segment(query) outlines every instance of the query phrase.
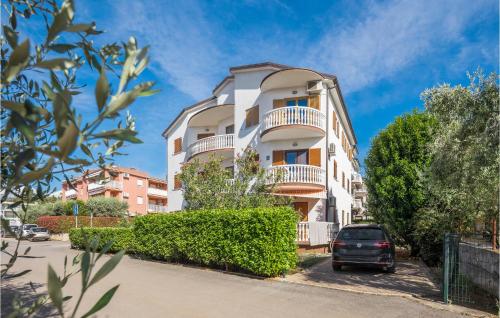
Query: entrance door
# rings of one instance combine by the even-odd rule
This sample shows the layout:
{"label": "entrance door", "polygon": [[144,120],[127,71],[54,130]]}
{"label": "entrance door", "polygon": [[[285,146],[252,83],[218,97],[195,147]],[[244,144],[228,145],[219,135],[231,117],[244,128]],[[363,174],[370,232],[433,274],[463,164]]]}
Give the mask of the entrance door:
{"label": "entrance door", "polygon": [[299,213],[301,217],[300,221],[308,221],[308,213],[309,211],[308,206],[308,202],[295,202],[293,203],[295,211],[299,212]]}
{"label": "entrance door", "polygon": [[216,135],[213,133],[204,133],[202,134],[198,134],[197,136],[197,140],[198,140],[209,137]]}

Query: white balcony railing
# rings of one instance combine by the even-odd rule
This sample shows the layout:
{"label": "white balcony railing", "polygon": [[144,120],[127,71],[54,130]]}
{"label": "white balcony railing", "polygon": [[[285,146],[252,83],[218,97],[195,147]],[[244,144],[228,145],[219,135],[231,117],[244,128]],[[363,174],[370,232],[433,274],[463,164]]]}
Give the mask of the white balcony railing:
{"label": "white balcony railing", "polygon": [[168,195],[168,191],[163,189],[153,188],[148,188],[147,191],[148,195],[151,195],[163,197],[167,197]]}
{"label": "white balcony railing", "polygon": [[234,148],[234,134],[226,134],[224,135],[218,135],[205,138],[198,140],[190,145],[188,149],[188,156],[191,157],[197,154],[208,151],[212,151],[222,149]]}
{"label": "white balcony railing", "polygon": [[297,164],[290,165],[286,165],[274,166],[267,169],[268,183],[304,183],[324,185],[325,181],[325,170],[317,166]]}
{"label": "white balcony railing", "polygon": [[289,125],[303,125],[315,127],[320,129],[325,130],[326,116],[322,113],[314,108],[306,107],[282,107],[270,111],[265,114],[264,119],[262,130],[263,131],[276,127],[280,126]]}
{"label": "white balcony railing", "polygon": [[352,178],[352,182],[353,184],[355,183],[362,184],[363,182],[362,176],[358,173],[354,173]]}
{"label": "white balcony railing", "polygon": [[167,212],[167,206],[152,204],[148,204],[148,211],[153,212]]}
{"label": "white balcony railing", "polygon": [[362,200],[360,199],[354,199],[353,202],[352,208],[358,210],[363,208]]}
{"label": "white balcony railing", "polygon": [[65,197],[67,198],[71,198],[76,197],[77,193],[77,191],[73,189],[68,189],[70,190],[65,191]]}
{"label": "white balcony railing", "polygon": [[331,222],[299,222],[297,225],[297,232],[296,241],[300,244],[304,244],[312,246],[323,245],[329,244],[335,237],[339,230],[339,225]]}
{"label": "white balcony railing", "polygon": [[100,191],[106,189],[112,189],[121,190],[123,189],[123,185],[121,182],[115,181],[107,181],[109,182],[99,183],[92,183],[88,184],[88,191],[91,192],[95,192]]}

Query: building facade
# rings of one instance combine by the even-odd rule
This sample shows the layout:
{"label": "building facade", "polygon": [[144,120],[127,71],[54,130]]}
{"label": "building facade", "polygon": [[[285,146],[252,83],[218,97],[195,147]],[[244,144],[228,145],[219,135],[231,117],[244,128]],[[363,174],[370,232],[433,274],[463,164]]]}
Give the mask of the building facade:
{"label": "building facade", "polygon": [[230,68],[230,75],[223,79],[213,90],[213,96],[184,109],[163,133],[167,144],[168,187],[169,201],[168,211],[181,210],[185,204],[178,176],[183,164],[195,158],[206,160],[212,152],[222,156],[226,167],[234,167],[235,157],[250,146],[258,152],[260,163],[270,177],[280,176],[275,195],[292,196],[295,209],[300,212],[303,221],[322,221],[338,223],[342,226],[351,223],[351,206],[353,201],[351,193],[351,178],[359,168],[356,159],[356,139],[337,79],[334,75],[325,74],[313,70],[298,68],[272,63],[261,63]]}
{"label": "building facade", "polygon": [[90,170],[78,177],[71,180],[73,189],[65,180],[62,185],[62,200],[68,200],[77,199],[85,201],[92,197],[102,196],[115,198],[127,202],[130,216],[141,215],[151,213],[166,212],[168,199],[167,185],[167,181],[162,179],[151,177],[147,173],[131,168],[113,166],[105,170],[100,169]]}
{"label": "building facade", "polygon": [[366,206],[367,206],[367,199],[368,195],[366,186],[362,177],[359,173],[355,172],[352,177],[351,183],[352,185],[351,190],[353,199],[352,210],[353,219],[358,220],[367,220],[368,218]]}

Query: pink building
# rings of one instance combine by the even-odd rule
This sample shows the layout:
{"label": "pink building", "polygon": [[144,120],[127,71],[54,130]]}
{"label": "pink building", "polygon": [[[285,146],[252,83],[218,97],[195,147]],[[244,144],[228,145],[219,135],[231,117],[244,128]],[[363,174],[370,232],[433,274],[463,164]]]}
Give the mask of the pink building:
{"label": "pink building", "polygon": [[71,180],[75,189],[72,189],[65,180],[62,185],[62,200],[79,199],[85,201],[91,197],[103,196],[106,197],[113,197],[128,203],[130,216],[139,215],[150,213],[166,212],[167,208],[167,184],[166,180],[152,177],[146,173],[132,168],[127,168],[114,166],[105,170],[99,169],[89,170],[80,176]]}

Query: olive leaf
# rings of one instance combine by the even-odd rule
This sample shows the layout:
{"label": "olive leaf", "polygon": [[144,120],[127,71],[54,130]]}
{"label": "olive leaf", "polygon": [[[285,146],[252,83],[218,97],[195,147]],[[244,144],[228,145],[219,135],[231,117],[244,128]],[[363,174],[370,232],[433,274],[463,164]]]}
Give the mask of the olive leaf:
{"label": "olive leaf", "polygon": [[57,309],[60,315],[63,316],[63,311],[62,304],[63,302],[62,285],[60,280],[56,273],[50,264],[48,266],[48,285],[47,283],[48,293],[50,298],[52,302]]}
{"label": "olive leaf", "polygon": [[125,252],[123,249],[111,257],[100,269],[99,269],[90,282],[88,286],[90,287],[92,285],[96,283],[103,278],[109,274],[118,264],[121,260]]}
{"label": "olive leaf", "polygon": [[84,318],[89,317],[93,314],[99,311],[107,305],[110,301],[114,295],[119,286],[120,285],[116,285],[105,293],[89,311],[81,317]]}
{"label": "olive leaf", "polygon": [[5,72],[6,76],[6,81],[9,82],[15,78],[19,72],[27,66],[29,62],[30,41],[27,39],[16,47],[9,58]]}
{"label": "olive leaf", "polygon": [[96,84],[95,91],[95,97],[99,112],[101,112],[109,96],[110,92],[109,85],[105,72],[104,68],[102,68],[100,74],[99,78]]}
{"label": "olive leaf", "polygon": [[69,121],[67,126],[64,131],[62,135],[58,140],[58,146],[60,151],[60,155],[62,159],[66,159],[75,149],[77,145],[78,139],[77,137],[79,133],[78,127],[71,121]]}
{"label": "olive leaf", "polygon": [[94,137],[102,138],[106,138],[118,140],[123,140],[128,141],[134,143],[142,143],[141,139],[136,138],[137,132],[129,129],[112,129],[114,130],[105,131],[94,135]]}
{"label": "olive leaf", "polygon": [[76,66],[78,64],[77,63],[69,59],[61,58],[57,58],[55,59],[42,61],[34,65],[34,67],[35,67],[54,70],[65,70]]}
{"label": "olive leaf", "polygon": [[5,25],[3,27],[4,34],[7,41],[11,47],[13,49],[15,49],[17,47],[18,39],[17,33],[11,28],[9,26]]}

